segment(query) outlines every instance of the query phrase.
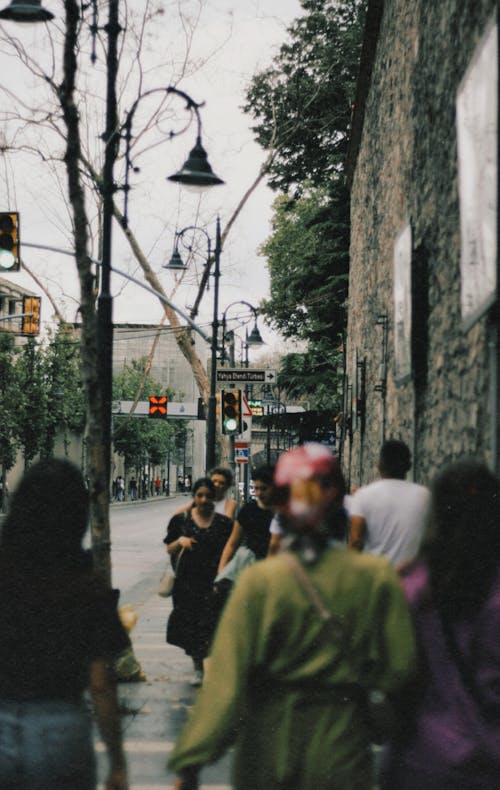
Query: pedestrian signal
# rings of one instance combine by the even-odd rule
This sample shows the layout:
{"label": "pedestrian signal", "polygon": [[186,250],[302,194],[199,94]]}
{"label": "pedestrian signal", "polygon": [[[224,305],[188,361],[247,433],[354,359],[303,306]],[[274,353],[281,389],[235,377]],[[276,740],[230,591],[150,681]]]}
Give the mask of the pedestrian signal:
{"label": "pedestrian signal", "polygon": [[19,212],[0,212],[0,270],[17,271],[20,269],[19,229]]}
{"label": "pedestrian signal", "polygon": [[31,335],[35,335],[39,334],[40,328],[40,318],[41,298],[39,297],[24,296],[23,299],[22,334]]}
{"label": "pedestrian signal", "polygon": [[222,433],[228,435],[241,433],[242,429],[242,395],[241,390],[222,390],[221,395],[221,409]]}
{"label": "pedestrian signal", "polygon": [[149,417],[152,418],[163,419],[167,417],[167,410],[168,400],[167,396],[149,396]]}

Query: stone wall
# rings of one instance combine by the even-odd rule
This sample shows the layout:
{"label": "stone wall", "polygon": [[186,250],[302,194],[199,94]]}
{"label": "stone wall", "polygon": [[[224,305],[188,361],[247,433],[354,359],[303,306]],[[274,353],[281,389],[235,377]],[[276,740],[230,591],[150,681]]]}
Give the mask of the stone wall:
{"label": "stone wall", "polygon": [[[476,47],[496,8],[494,0],[385,0],[370,87],[365,103],[363,131],[352,184],[351,201],[352,234],[347,343],[347,373],[352,386],[356,356],[359,386],[365,365],[365,407],[364,430],[360,418],[344,448],[344,464],[353,488],[374,478],[382,436],[400,438],[408,443],[414,455],[414,478],[426,482],[443,463],[464,454],[475,454],[491,462],[493,449],[492,369],[488,320],[485,316],[466,332],[462,327],[460,299],[460,237],[455,106],[457,89]],[[394,242],[399,232],[410,224],[412,236],[411,271],[412,282],[411,375],[396,381],[393,279]],[[387,327],[387,357],[386,380],[383,365],[384,321]]]}

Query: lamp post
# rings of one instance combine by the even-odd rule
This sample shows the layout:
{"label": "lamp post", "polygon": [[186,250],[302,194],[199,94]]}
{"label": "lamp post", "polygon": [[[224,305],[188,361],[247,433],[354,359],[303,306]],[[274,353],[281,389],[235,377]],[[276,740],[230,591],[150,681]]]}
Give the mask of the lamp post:
{"label": "lamp post", "polygon": [[[257,309],[247,301],[242,300],[238,300],[227,306],[222,315],[222,358],[225,359],[225,343],[227,331],[226,328],[227,323],[226,316],[230,308],[236,305],[244,305],[249,308],[253,314],[254,320],[254,325],[250,335],[247,329],[245,331],[245,341],[241,341],[245,348],[244,366],[248,368],[249,364],[248,351],[250,346],[258,347],[264,345],[264,343],[257,325],[258,313]],[[248,321],[244,320],[239,322],[242,326],[250,320],[249,318]]]}
{"label": "lamp post", "polygon": [[[101,425],[100,448],[102,452],[102,469],[97,465],[96,494],[100,509],[99,522],[92,530],[92,544],[95,568],[107,583],[111,583],[109,503],[111,460],[112,390],[113,333],[112,300],[110,285],[112,266],[112,224],[114,212],[114,193],[119,189],[114,180],[114,166],[117,158],[123,129],[126,143],[125,159],[126,169],[124,190],[125,198],[124,227],[127,225],[128,194],[130,189],[129,174],[132,164],[130,155],[133,117],[140,101],[154,93],[161,91],[183,97],[190,112],[195,114],[197,121],[197,134],[196,143],[184,165],[179,172],[169,177],[172,181],[191,187],[204,188],[225,182],[214,175],[201,142],[201,120],[199,110],[202,104],[197,103],[184,92],[172,86],[150,90],[139,96],[128,113],[123,128],[118,125],[116,86],[118,71],[118,38],[122,29],[119,23],[119,0],[108,0],[108,22],[105,28],[107,35],[106,68],[106,126],[103,138],[105,148],[102,180],[100,186],[102,198],[102,229],[101,280],[97,306],[97,357],[98,385],[96,403]],[[47,22],[55,16],[41,7],[41,0],[11,0],[10,5],[0,11],[0,19],[18,22]],[[95,40],[99,29],[97,25],[97,0],[91,0],[95,23],[90,27]]]}
{"label": "lamp post", "polygon": [[[217,370],[219,291],[220,279],[221,232],[220,217],[217,217],[213,259],[214,265],[213,273],[214,281],[214,295],[212,329],[210,346],[211,350],[209,393],[207,408],[206,453],[205,460],[205,468],[207,472],[215,466],[216,456],[216,384]],[[206,265],[210,271],[212,261],[211,250],[211,240],[205,229],[194,226],[188,226],[182,230],[176,233],[173,252],[170,260],[163,268],[180,271],[186,269],[179,252],[179,242],[185,233],[190,230],[201,231],[207,237],[207,260]]]}
{"label": "lamp post", "polygon": [[[230,364],[234,364],[234,337],[238,337],[244,349],[244,355],[242,361],[245,368],[249,368],[249,346],[257,347],[265,344],[264,343],[257,325],[258,312],[255,307],[245,300],[238,300],[227,306],[222,315],[222,359],[225,360],[225,347],[226,337],[228,334],[226,317],[229,310],[236,305],[243,305],[249,308],[254,318],[254,327],[249,335],[247,326],[245,329],[245,341],[241,340],[232,330]],[[249,492],[249,475],[248,464],[244,464],[244,482],[245,500],[248,500]],[[235,438],[233,434],[230,438],[230,462],[232,467],[234,465],[235,451],[234,444]],[[250,319],[239,320],[241,326],[247,323]],[[249,392],[249,385],[245,385],[245,395],[248,396]]]}

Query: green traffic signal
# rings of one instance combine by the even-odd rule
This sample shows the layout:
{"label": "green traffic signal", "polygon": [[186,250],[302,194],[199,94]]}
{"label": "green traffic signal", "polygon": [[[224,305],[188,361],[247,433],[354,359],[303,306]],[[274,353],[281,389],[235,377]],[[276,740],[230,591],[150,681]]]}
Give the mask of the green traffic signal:
{"label": "green traffic signal", "polygon": [[222,405],[221,403],[222,434],[236,434],[241,432],[241,390],[233,390],[231,391],[222,391],[221,395]]}

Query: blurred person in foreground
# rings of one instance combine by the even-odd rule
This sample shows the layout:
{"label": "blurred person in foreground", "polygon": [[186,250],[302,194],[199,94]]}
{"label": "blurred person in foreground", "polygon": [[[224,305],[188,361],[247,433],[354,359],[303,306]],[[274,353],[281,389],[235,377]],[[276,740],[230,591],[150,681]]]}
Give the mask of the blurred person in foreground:
{"label": "blurred person in foreground", "polygon": [[500,786],[500,488],[498,480],[485,465],[474,460],[464,460],[448,466],[433,482],[430,529],[419,559],[401,570],[403,583],[415,624],[420,661],[419,673],[409,699],[402,712],[401,726],[389,754],[382,787],[386,790],[490,790]]}
{"label": "blurred person in foreground", "polygon": [[[197,789],[199,770],[234,745],[233,786],[237,790],[349,790],[371,790],[373,777],[369,727],[366,718],[366,695],[372,689],[394,692],[412,674],[415,659],[413,634],[408,610],[396,573],[385,560],[330,546],[330,524],[344,496],[344,482],[337,460],[322,445],[310,444],[290,450],[279,459],[275,472],[275,485],[280,488],[288,531],[288,550],[250,566],[241,573],[224,611],[215,638],[205,682],[189,720],[174,749],[168,766],[178,774],[175,790]],[[295,572],[297,561],[332,614],[323,622]]]}
{"label": "blurred person in foreground", "polygon": [[130,643],[118,617],[116,593],[106,587],[93,572],[90,556],[81,546],[88,519],[88,494],[80,471],[67,460],[50,459],[36,463],[26,473],[14,494],[0,537],[0,784],[2,790],[94,790],[96,784],[91,717],[82,699],[85,689],[89,689],[96,719],[109,756],[110,772],[105,786],[106,790],[124,790],[128,787],[116,691],[112,675],[113,658]]}

